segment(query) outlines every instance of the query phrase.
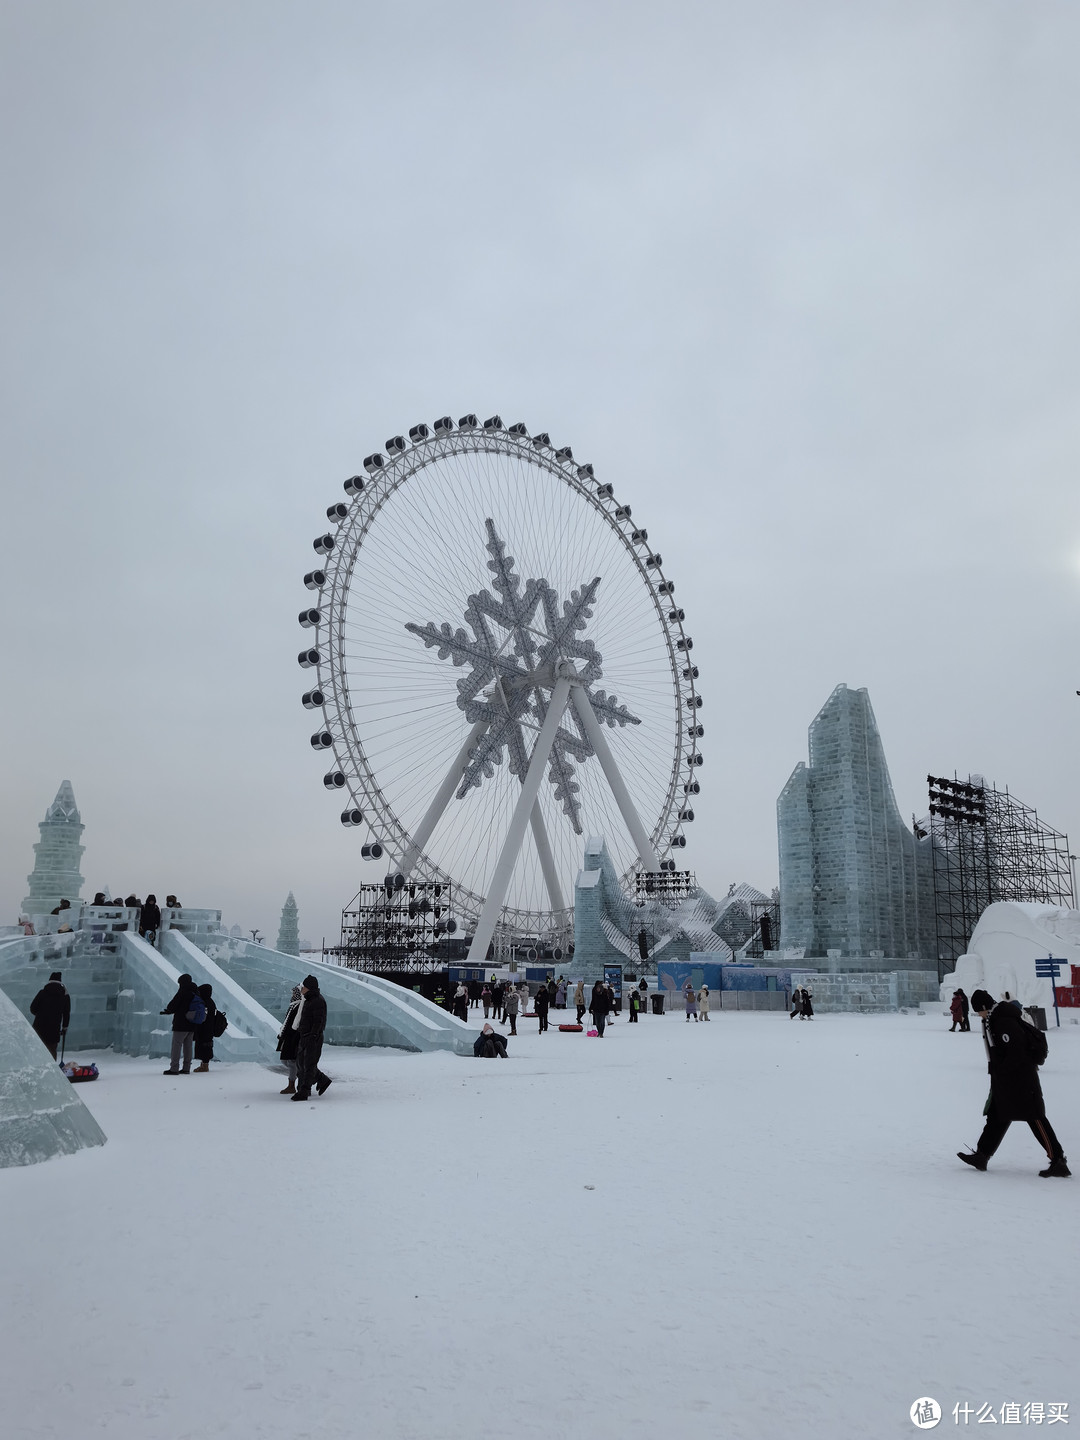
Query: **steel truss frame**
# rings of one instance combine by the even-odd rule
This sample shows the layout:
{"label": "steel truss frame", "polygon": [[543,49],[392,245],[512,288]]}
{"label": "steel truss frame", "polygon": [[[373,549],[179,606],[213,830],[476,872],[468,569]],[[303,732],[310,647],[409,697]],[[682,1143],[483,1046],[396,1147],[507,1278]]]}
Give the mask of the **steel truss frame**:
{"label": "steel truss frame", "polygon": [[1040,821],[1036,811],[1005,790],[999,790],[974,774],[964,782],[954,778],[927,776],[930,796],[928,829],[931,837],[939,975],[965,953],[976,925],[987,905],[999,901],[1023,901],[1070,905],[1073,899],[1068,837]]}

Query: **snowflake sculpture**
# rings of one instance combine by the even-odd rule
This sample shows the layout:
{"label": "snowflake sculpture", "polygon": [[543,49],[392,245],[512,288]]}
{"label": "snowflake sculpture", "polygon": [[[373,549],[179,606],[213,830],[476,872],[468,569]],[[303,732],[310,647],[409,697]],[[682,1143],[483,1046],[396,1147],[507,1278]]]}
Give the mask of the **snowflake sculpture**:
{"label": "snowflake sculpture", "polygon": [[[491,519],[486,519],[488,565],[497,595],[486,589],[470,596],[464,616],[472,634],[448,624],[405,625],[443,660],[450,658],[455,666],[470,666],[470,673],[458,680],[458,705],[471,723],[484,722],[487,727],[470,754],[457,795],[459,799],[491,775],[507,754],[510,772],[524,782],[530,758],[523,731],[542,727],[560,662],[572,664],[599,721],[613,727],[640,723],[616,697],[590,688],[602,675],[602,657],[594,643],[581,635],[592,615],[599,577],[575,591],[561,606],[556,592],[546,579],[521,580]],[[573,708],[567,707],[574,728],[559,725],[549,759],[549,777],[558,800],[577,833],[582,833],[578,785],[572,761],[583,762],[594,753]]]}

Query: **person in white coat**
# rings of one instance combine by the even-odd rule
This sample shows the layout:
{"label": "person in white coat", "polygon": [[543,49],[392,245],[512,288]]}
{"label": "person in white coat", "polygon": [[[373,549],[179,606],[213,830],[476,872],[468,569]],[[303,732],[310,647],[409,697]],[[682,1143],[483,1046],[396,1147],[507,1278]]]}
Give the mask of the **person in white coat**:
{"label": "person in white coat", "polygon": [[709,997],[710,993],[707,985],[703,985],[698,996],[698,1004],[701,1021],[709,1022],[709,1012],[710,1006]]}

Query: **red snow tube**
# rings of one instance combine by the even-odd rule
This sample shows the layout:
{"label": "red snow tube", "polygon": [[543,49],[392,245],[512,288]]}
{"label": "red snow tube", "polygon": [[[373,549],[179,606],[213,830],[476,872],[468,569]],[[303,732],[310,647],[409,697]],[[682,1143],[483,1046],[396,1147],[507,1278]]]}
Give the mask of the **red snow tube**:
{"label": "red snow tube", "polygon": [[584,1027],[580,1024],[559,1024],[558,1029],[563,1032],[581,1032]]}
{"label": "red snow tube", "polygon": [[69,1063],[61,1067],[63,1072],[72,1083],[95,1080],[99,1077],[98,1067],[93,1063],[86,1065],[77,1065]]}

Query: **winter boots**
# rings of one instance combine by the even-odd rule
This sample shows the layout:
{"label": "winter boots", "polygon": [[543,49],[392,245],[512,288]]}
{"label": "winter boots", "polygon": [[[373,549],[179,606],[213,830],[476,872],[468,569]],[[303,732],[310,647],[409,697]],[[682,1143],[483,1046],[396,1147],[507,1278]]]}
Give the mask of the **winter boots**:
{"label": "winter boots", "polygon": [[958,1158],[964,1163],[974,1168],[979,1171],[986,1171],[988,1162],[987,1157],[976,1151],[971,1153],[958,1152]]}
{"label": "winter boots", "polygon": [[1064,1155],[1061,1158],[1050,1162],[1049,1166],[1038,1173],[1043,1178],[1054,1177],[1067,1178],[1071,1176],[1071,1172],[1068,1167]]}
{"label": "winter boots", "polygon": [[324,1076],[316,1082],[316,1089],[319,1096],[323,1095],[332,1082],[331,1078]]}
{"label": "winter boots", "polygon": [[208,1062],[202,1061],[199,1065],[195,1067],[192,1073],[209,1073],[210,1067]]}
{"label": "winter boots", "polygon": [[287,1086],[279,1092],[282,1095],[291,1095],[295,1093],[295,1081],[290,1080]]}

